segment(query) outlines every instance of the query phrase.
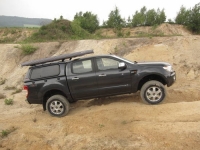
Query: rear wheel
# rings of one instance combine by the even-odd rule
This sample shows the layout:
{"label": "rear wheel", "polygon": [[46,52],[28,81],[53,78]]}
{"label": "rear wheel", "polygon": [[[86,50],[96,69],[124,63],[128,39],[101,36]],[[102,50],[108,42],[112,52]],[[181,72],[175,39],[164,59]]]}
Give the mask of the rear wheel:
{"label": "rear wheel", "polygon": [[140,94],[141,97],[143,101],[148,103],[151,104],[157,104],[163,101],[166,97],[166,90],[163,84],[160,82],[153,80],[151,81],[149,81],[144,84],[141,89]]}
{"label": "rear wheel", "polygon": [[60,95],[56,95],[52,96],[48,99],[46,104],[46,108],[48,111],[50,115],[58,117],[62,117],[66,115],[67,115],[67,114],[69,111],[69,107],[70,105],[68,101],[64,96]]}

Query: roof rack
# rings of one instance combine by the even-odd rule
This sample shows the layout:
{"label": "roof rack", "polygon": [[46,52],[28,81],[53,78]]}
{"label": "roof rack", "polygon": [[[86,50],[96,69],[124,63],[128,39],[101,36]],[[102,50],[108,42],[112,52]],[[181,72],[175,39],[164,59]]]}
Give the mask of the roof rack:
{"label": "roof rack", "polygon": [[50,62],[61,60],[64,61],[66,59],[70,59],[70,60],[75,57],[82,56],[88,54],[94,53],[93,50],[84,50],[86,51],[82,51],[69,54],[65,54],[57,56],[46,58],[36,60],[25,62],[21,64],[22,68],[24,66],[32,66],[45,63]]}

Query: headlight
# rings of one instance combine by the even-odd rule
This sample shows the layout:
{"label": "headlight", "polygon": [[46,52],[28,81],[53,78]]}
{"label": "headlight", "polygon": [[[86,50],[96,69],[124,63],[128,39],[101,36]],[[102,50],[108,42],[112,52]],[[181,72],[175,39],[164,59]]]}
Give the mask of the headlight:
{"label": "headlight", "polygon": [[172,66],[166,66],[162,68],[164,68],[164,69],[170,72],[174,71],[173,70]]}

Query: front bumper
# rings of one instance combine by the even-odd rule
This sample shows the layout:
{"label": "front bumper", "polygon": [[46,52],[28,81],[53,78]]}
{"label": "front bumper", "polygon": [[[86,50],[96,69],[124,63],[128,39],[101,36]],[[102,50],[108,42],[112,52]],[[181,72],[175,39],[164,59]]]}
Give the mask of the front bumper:
{"label": "front bumper", "polygon": [[167,79],[168,79],[167,85],[168,87],[174,84],[176,80],[176,72],[174,71],[172,72],[170,72],[170,74]]}

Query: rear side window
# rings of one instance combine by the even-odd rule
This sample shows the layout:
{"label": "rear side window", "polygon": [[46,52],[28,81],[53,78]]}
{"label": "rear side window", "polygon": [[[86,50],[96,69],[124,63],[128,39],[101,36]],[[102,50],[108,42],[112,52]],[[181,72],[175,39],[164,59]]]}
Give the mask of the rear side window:
{"label": "rear side window", "polygon": [[92,66],[92,61],[90,60],[81,60],[74,62],[72,65],[73,74],[74,73],[78,74],[83,73],[87,73],[93,71]]}
{"label": "rear side window", "polygon": [[30,78],[33,79],[42,78],[46,77],[55,76],[59,74],[60,73],[60,69],[59,65],[55,65],[51,66],[48,66],[39,68],[35,68],[32,70]]}

